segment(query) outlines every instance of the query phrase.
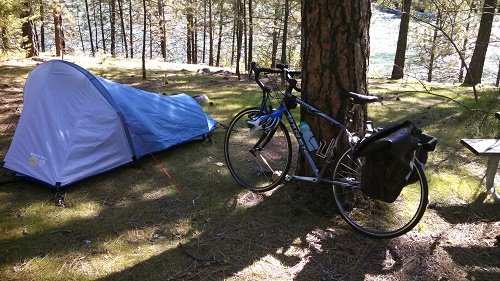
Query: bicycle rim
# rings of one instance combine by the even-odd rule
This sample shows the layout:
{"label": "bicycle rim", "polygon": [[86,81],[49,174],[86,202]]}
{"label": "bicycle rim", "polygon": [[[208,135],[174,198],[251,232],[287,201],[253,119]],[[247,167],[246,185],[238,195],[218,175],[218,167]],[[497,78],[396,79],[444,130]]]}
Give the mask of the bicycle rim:
{"label": "bicycle rim", "polygon": [[227,165],[232,175],[240,185],[253,191],[266,191],[274,188],[279,185],[286,175],[290,167],[291,163],[292,150],[290,137],[285,126],[281,121],[276,129],[270,132],[253,131],[248,128],[247,120],[255,116],[259,113],[259,109],[255,108],[251,108],[243,111],[236,115],[230,124],[226,133],[224,144],[224,152]]}
{"label": "bicycle rim", "polygon": [[353,158],[351,149],[343,153],[336,165],[334,171],[334,178],[345,182],[347,186],[334,185],[333,189],[335,200],[339,213],[346,222],[354,229],[364,234],[374,238],[393,238],[404,234],[414,228],[418,223],[424,214],[428,200],[428,187],[424,172],[420,164],[416,160],[414,164],[414,171],[417,175],[418,180],[404,187],[401,193],[394,203],[389,203],[372,199],[367,196],[359,189],[361,177],[361,160]]}

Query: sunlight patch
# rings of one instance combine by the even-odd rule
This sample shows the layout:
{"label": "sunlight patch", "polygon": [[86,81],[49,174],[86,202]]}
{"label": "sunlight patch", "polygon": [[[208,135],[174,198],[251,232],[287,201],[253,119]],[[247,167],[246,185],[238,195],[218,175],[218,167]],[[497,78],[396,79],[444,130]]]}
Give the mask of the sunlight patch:
{"label": "sunlight patch", "polygon": [[289,280],[293,279],[293,274],[291,274],[287,266],[282,263],[279,259],[270,254],[268,254],[262,258],[251,265],[242,270],[238,272],[233,276],[235,279],[239,279],[239,277],[243,277],[246,279],[250,278],[252,280]]}
{"label": "sunlight patch", "polygon": [[237,201],[238,205],[245,207],[252,207],[257,205],[263,201],[264,200],[264,196],[260,193],[256,193],[250,192],[245,191],[238,196]]}

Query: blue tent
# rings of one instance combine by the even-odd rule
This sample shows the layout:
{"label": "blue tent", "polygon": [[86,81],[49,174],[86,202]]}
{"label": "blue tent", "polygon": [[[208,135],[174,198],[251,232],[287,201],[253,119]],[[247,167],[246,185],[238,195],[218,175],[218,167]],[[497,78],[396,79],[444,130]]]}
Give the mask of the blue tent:
{"label": "blue tent", "polygon": [[59,60],[53,60],[38,65],[28,76],[24,89],[24,106],[10,147],[4,160],[3,167],[24,176],[37,180],[54,187],[62,187],[83,179],[129,163],[151,152],[157,152],[182,143],[197,139],[202,139],[214,130],[217,122],[205,113],[200,105],[190,96],[183,94],[168,96],[151,93],[130,87],[95,76],[76,64]]}

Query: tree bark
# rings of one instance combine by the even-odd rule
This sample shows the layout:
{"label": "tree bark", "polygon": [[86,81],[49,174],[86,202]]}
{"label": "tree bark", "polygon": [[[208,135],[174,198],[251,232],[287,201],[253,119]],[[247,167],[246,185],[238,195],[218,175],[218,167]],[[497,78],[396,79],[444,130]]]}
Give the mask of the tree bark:
{"label": "tree bark", "polygon": [[85,0],[85,6],[86,10],[87,22],[89,30],[89,35],[90,39],[91,49],[92,56],[95,56],[95,50],[93,40],[92,27],[90,17],[88,2],[88,0]]}
{"label": "tree bark", "polygon": [[243,35],[243,18],[242,20],[244,5],[242,2],[244,0],[237,0],[237,38],[236,59],[236,73],[238,77],[239,80],[241,80],[240,62],[241,58],[242,43]]}
{"label": "tree bark", "polygon": [[[203,8],[203,36],[202,43],[203,41],[202,50],[202,63],[204,64],[206,61],[206,46],[207,28],[207,1],[204,1]],[[209,17],[211,22],[211,19],[212,21],[211,15]],[[208,1],[211,2],[211,0]]]}
{"label": "tree bark", "polygon": [[214,50],[214,37],[213,18],[212,20],[213,15],[212,10],[213,2],[211,1],[209,1],[209,26],[209,66],[213,66],[214,64],[214,54],[213,56]]}
{"label": "tree bark", "polygon": [[495,85],[497,87],[499,87],[500,83],[500,61],[499,59],[498,70],[497,76],[496,80]]}
{"label": "tree bark", "polygon": [[278,23],[280,15],[281,17],[279,10],[279,6],[277,5],[275,6],[274,17],[273,25],[272,38],[272,44],[271,63],[271,67],[275,67],[276,65],[277,54],[278,46],[278,34],[279,28]]}
{"label": "tree bark", "polygon": [[[122,1],[124,0],[118,0],[118,6],[119,12],[120,22],[122,37],[122,42],[124,46],[125,52],[125,57],[128,58],[128,48],[126,31],[124,21],[123,9],[123,5]],[[162,0],[158,1],[161,2],[161,1]]]}
{"label": "tree bark", "polygon": [[248,8],[249,22],[249,26],[248,45],[248,61],[246,62],[247,64],[253,60],[253,19],[252,0],[249,0],[248,3]]}
{"label": "tree bark", "polygon": [[44,5],[40,5],[40,20],[41,24],[40,29],[40,48],[42,52],[45,52],[45,23],[44,19],[45,15],[44,9]]}
{"label": "tree bark", "polygon": [[[468,14],[465,29],[465,33],[462,47],[461,52],[461,57],[465,59],[468,43],[468,39],[471,21],[472,15],[472,11],[469,11]],[[466,66],[464,60],[461,60],[461,65],[460,67],[458,80],[459,82],[463,82],[464,76],[464,71]]]}
{"label": "tree bark", "polygon": [[98,26],[97,19],[96,8],[95,1],[93,0],[92,1],[93,18],[94,22],[95,38],[95,51],[98,52],[99,50],[99,46],[98,37],[99,39],[98,32]]}
{"label": "tree bark", "polygon": [[217,51],[216,62],[216,66],[220,66],[220,59],[222,42],[222,38],[223,22],[223,10],[224,12],[223,6],[224,2],[222,1],[221,0],[220,7],[219,29],[218,42]]}
{"label": "tree bark", "polygon": [[289,8],[289,0],[285,0],[284,19],[283,30],[281,59],[281,63],[287,64],[287,59],[286,55],[287,47],[288,27],[288,19],[290,11]]}
{"label": "tree bark", "polygon": [[407,41],[409,25],[410,16],[411,0],[404,0],[402,10],[401,20],[398,38],[397,47],[393,68],[392,72],[391,79],[402,79],[404,74],[405,57],[407,46]]}
{"label": "tree bark", "polygon": [[165,18],[165,14],[163,0],[158,0],[158,8],[159,16],[160,22],[159,20],[160,37],[160,41],[161,53],[162,57],[165,62],[167,61],[167,44],[166,31]]}
{"label": "tree bark", "polygon": [[116,4],[115,0],[110,0],[110,52],[112,57],[115,58],[116,56],[116,8]]}
{"label": "tree bark", "polygon": [[143,0],[143,29],[142,48],[142,79],[145,80],[147,79],[146,72],[146,67],[145,63],[146,59],[146,48],[147,22],[147,15],[146,0]]}
{"label": "tree bark", "polygon": [[[338,120],[343,122],[349,108],[349,99],[340,96],[339,91],[351,91],[363,94],[368,94],[368,81],[367,76],[369,61],[369,29],[371,14],[370,1],[362,0],[341,0],[337,1],[321,0],[302,0],[302,91],[301,96],[304,101],[313,105]],[[318,140],[324,140],[328,143],[338,132],[340,128],[334,128],[319,118],[315,118],[302,109],[301,114],[301,120],[307,122]],[[348,129],[354,132],[359,132],[363,130],[363,124],[366,113],[366,109],[356,113]],[[303,160],[298,163],[302,172],[305,164]]]}
{"label": "tree bark", "polygon": [[243,0],[242,5],[243,28],[243,54],[244,69],[246,73],[247,72],[248,72],[248,46],[247,26],[246,6],[246,0]]}
{"label": "tree bark", "polygon": [[436,18],[436,24],[434,28],[434,31],[431,44],[431,49],[429,53],[430,57],[429,58],[429,64],[428,69],[427,82],[432,82],[434,65],[436,54],[436,47],[438,36],[438,32],[439,32],[442,20],[441,15],[442,15],[440,9],[437,13]]}
{"label": "tree bark", "polygon": [[102,44],[103,52],[106,53],[106,43],[105,39],[104,24],[104,20],[103,16],[102,5],[101,1],[97,1],[99,2],[99,7],[100,25],[101,30]]}
{"label": "tree bark", "polygon": [[187,23],[186,28],[186,55],[187,63],[190,64],[192,63],[192,51],[193,53],[192,47],[193,45],[191,41],[192,39],[192,27],[193,29],[192,22],[192,17],[193,19],[191,3],[192,5],[192,0],[188,0],[187,3],[186,19]]}
{"label": "tree bark", "polygon": [[482,75],[488,46],[491,34],[492,25],[496,7],[497,0],[485,0],[484,3],[478,34],[475,46],[468,70],[465,78],[464,85],[476,85],[481,83]]}
{"label": "tree bark", "polygon": [[60,56],[61,54],[62,45],[63,39],[61,38],[62,32],[61,24],[62,19],[61,14],[61,10],[60,3],[56,2],[52,3],[53,12],[54,30],[56,52],[56,56]]}
{"label": "tree bark", "polygon": [[132,5],[132,0],[129,0],[129,31],[130,49],[130,58],[132,59],[134,58],[134,54],[133,37],[133,18],[132,14],[133,10]]}
{"label": "tree bark", "polygon": [[78,28],[78,32],[80,39],[80,41],[83,53],[85,53],[85,46],[84,42],[83,35],[80,22],[80,16],[79,18],[80,10],[79,12],[80,7],[78,6],[76,7],[77,11],[76,22]]}
{"label": "tree bark", "polygon": [[[193,64],[197,64],[198,63],[197,59],[198,55],[198,41],[197,36],[198,38],[198,31],[197,27],[198,23],[197,22],[198,20],[196,16],[196,14],[195,12],[193,13],[192,24],[192,45],[193,43],[192,52],[192,60]],[[194,7],[193,11],[195,11],[197,11],[197,0],[194,0]]]}
{"label": "tree bark", "polygon": [[22,7],[21,18],[23,18],[22,30],[23,42],[23,46],[22,46],[26,53],[26,57],[30,57],[37,56],[39,52],[38,51],[38,45],[36,39],[36,35],[34,29],[34,23],[31,17],[32,17],[33,11],[29,0],[25,0]]}

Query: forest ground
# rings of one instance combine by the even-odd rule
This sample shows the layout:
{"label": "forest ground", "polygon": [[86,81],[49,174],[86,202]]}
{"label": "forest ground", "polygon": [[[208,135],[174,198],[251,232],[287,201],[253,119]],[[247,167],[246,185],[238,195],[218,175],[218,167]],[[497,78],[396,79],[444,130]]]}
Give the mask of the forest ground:
{"label": "forest ground", "polygon": [[[249,192],[238,186],[226,169],[222,150],[224,131],[221,127],[214,132],[210,141],[188,143],[155,155],[172,176],[173,181],[165,176],[151,157],[141,159],[139,168],[124,167],[77,183],[60,191],[68,204],[63,208],[54,204],[55,190],[33,182],[18,179],[3,169],[0,174],[0,280],[135,280],[177,279],[182,280],[497,280],[500,276],[500,205],[484,192],[483,176],[486,160],[475,156],[459,144],[460,138],[477,137],[485,133],[477,128],[486,123],[494,125],[488,132],[498,137],[498,122],[482,115],[475,115],[448,98],[471,105],[470,89],[440,84],[427,85],[427,91],[448,96],[444,100],[437,95],[420,94],[419,83],[382,80],[370,81],[370,92],[383,97],[383,102],[369,108],[378,123],[408,119],[413,120],[427,132],[439,137],[438,149],[430,157],[426,170],[429,180],[431,206],[419,225],[406,235],[389,240],[376,240],[365,237],[351,230],[335,212],[332,202],[303,187],[287,184],[269,192],[258,194]],[[205,67],[148,62],[148,81],[141,80],[139,60],[132,63],[104,58],[89,60],[71,59],[99,76],[156,93],[184,92],[193,95],[203,93],[209,96],[210,102],[203,105],[206,112],[223,124],[227,124],[235,113],[258,102],[260,94],[253,82],[239,81],[229,72],[197,74],[196,70]],[[0,61],[0,158],[6,154],[22,108],[22,88],[29,72],[39,61],[28,59],[13,59]],[[498,110],[498,92],[493,94],[481,104],[482,109]],[[176,185],[190,197],[187,202],[176,189]],[[327,195],[329,189],[319,188]]]}

